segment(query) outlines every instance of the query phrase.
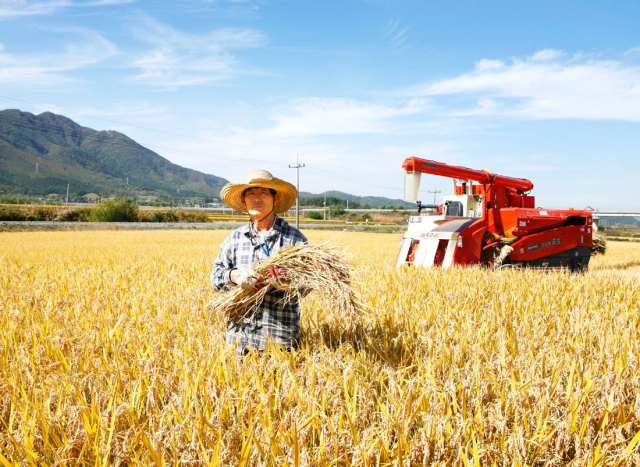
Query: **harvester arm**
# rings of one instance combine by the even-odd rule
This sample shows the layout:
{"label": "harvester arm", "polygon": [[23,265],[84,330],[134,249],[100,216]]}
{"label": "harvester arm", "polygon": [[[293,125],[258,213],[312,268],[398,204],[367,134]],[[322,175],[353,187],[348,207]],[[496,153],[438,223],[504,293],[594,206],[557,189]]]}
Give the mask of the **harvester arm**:
{"label": "harvester arm", "polygon": [[492,185],[498,187],[508,187],[513,188],[522,192],[526,192],[533,189],[533,184],[530,180],[504,176],[490,173],[486,171],[475,170],[463,167],[449,165],[434,161],[411,157],[404,160],[403,167],[406,172],[421,172],[451,178],[463,180],[471,180],[483,185]]}

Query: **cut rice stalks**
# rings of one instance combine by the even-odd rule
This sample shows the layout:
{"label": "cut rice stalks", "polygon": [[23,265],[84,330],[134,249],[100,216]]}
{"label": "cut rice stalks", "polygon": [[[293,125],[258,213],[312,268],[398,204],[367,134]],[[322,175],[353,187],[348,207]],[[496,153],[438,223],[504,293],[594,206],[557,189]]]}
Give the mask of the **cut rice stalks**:
{"label": "cut rice stalks", "polygon": [[[259,306],[267,294],[274,291],[284,291],[283,300],[287,303],[300,299],[310,291],[316,291],[331,304],[331,308],[343,316],[352,316],[360,311],[360,306],[355,293],[351,287],[352,279],[346,253],[340,247],[324,244],[320,245],[297,245],[282,249],[272,255],[264,262],[254,266],[254,271],[265,278],[264,282],[265,286],[256,292],[247,291],[233,284],[229,291],[217,295],[207,308],[217,312],[226,314],[231,321],[238,322]],[[267,278],[268,271],[272,268],[283,268],[286,273],[286,277]]]}

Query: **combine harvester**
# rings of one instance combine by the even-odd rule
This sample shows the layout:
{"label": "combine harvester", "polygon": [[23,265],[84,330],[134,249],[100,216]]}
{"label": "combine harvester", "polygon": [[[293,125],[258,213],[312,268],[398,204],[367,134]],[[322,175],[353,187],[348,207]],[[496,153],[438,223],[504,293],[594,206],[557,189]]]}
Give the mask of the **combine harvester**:
{"label": "combine harvester", "polygon": [[[404,236],[396,266],[408,265],[445,268],[455,265],[486,265],[492,267],[510,266],[579,271],[586,269],[591,256],[593,228],[591,212],[587,210],[554,210],[535,208],[534,197],[526,193],[533,189],[533,183],[528,180],[509,177],[417,158],[407,158],[403,164],[405,171],[405,199],[418,203],[418,214],[410,217],[408,229]],[[422,172],[453,179],[454,196],[445,196],[437,213],[429,214],[421,213],[422,207],[417,198]]]}

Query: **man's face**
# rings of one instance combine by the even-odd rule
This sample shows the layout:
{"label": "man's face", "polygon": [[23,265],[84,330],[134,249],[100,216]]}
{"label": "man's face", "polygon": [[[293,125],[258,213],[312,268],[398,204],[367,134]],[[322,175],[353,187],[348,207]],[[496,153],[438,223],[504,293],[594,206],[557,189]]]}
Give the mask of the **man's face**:
{"label": "man's face", "polygon": [[278,194],[273,195],[269,189],[265,188],[261,188],[251,188],[246,190],[243,201],[252,219],[256,218],[260,219],[269,214],[272,210],[278,198]]}

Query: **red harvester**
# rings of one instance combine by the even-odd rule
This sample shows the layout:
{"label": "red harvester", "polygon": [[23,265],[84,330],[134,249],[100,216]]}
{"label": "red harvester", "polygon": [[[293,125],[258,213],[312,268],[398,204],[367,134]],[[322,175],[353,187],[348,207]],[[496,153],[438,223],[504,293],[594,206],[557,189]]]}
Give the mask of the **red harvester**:
{"label": "red harvester", "polygon": [[[418,214],[410,217],[408,229],[404,236],[396,266],[408,265],[446,268],[456,264],[462,265],[479,264],[495,267],[510,265],[550,269],[564,269],[575,271],[586,269],[592,252],[592,218],[590,210],[554,210],[535,208],[534,197],[527,194],[534,187],[530,180],[509,177],[417,158],[407,158],[402,165],[405,170],[405,200],[418,202]],[[435,214],[421,213],[422,208],[417,196],[422,172],[453,179],[454,196],[444,196],[443,203]]]}

